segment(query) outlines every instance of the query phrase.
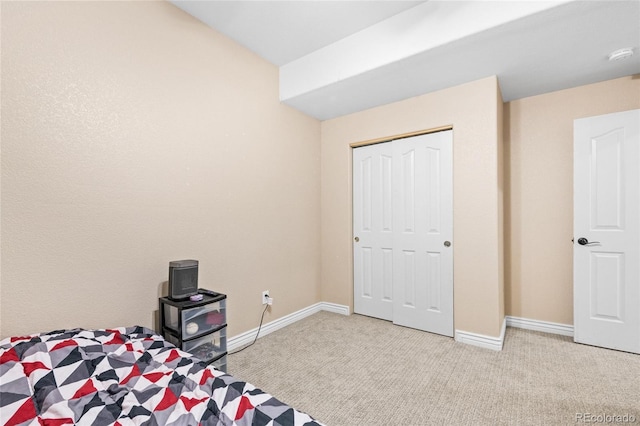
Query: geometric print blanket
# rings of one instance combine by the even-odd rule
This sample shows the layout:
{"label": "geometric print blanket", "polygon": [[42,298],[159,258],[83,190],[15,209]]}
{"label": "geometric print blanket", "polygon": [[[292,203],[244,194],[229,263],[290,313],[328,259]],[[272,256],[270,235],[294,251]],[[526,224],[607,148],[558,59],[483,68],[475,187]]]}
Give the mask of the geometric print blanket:
{"label": "geometric print blanket", "polygon": [[5,339],[0,342],[0,420],[3,425],[116,425],[120,426],[137,425],[204,425],[256,426],[321,425],[308,415],[292,408],[251,385],[222,372],[170,344],[152,330],[137,326],[98,330],[73,329]]}

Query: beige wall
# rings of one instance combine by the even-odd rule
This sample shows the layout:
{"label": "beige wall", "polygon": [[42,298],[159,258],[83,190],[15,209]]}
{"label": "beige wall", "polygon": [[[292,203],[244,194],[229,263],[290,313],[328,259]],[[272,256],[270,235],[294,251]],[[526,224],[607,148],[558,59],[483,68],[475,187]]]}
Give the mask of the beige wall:
{"label": "beige wall", "polygon": [[506,193],[505,189],[506,185],[505,174],[504,123],[504,105],[499,87],[497,87],[497,97],[498,101],[497,112],[497,171],[498,191],[497,202],[498,200],[497,213],[498,247],[499,277],[498,298],[502,303],[499,304],[499,318],[505,318],[505,255],[505,203]]}
{"label": "beige wall", "polygon": [[278,102],[278,69],[205,26],[167,2],[2,2],[2,278],[1,282],[2,336],[72,327],[155,326],[154,317],[171,260],[194,258],[200,261],[200,286],[229,294],[229,334],[233,336],[258,326],[261,311],[260,292],[269,289],[276,300],[265,322],[319,302],[320,123]]}
{"label": "beige wall", "polygon": [[[154,327],[157,298],[164,290],[169,260],[192,258],[201,260],[200,285],[229,294],[230,336],[255,328],[260,311],[259,293],[269,288],[276,301],[266,320],[270,321],[322,300],[352,306],[351,155],[350,143],[450,124],[454,126],[454,241],[455,329],[496,336],[505,315],[572,324],[572,127],[574,118],[640,108],[640,79],[629,77],[519,100],[502,105],[496,78],[489,78],[321,123],[278,103],[278,69],[165,2],[2,2],[0,8],[2,51],[1,165],[0,336],[5,336],[65,327],[106,327],[137,324]],[[503,229],[502,199],[505,193]]]}
{"label": "beige wall", "polygon": [[[2,251],[0,247],[0,339],[4,336],[2,333],[2,264]],[[2,234],[2,227],[1,229],[2,217],[2,174],[0,171],[0,246],[1,248]],[[2,110],[0,107],[0,166],[2,163],[2,129],[4,126],[2,120]],[[1,102],[3,86],[2,81],[2,56],[0,53],[0,100]],[[2,51],[2,47],[1,24],[0,27],[0,52]],[[0,25],[2,22],[2,6],[0,2]]]}
{"label": "beige wall", "polygon": [[514,316],[573,325],[573,284],[572,261],[573,215],[573,119],[640,108],[640,78],[626,77],[613,80],[518,100],[505,104],[506,171],[508,184],[506,209],[506,314]]}
{"label": "beige wall", "polygon": [[322,300],[353,306],[353,289],[351,173],[351,143],[453,124],[454,186],[454,329],[492,336],[499,335],[503,319],[502,278],[500,252],[501,240],[500,219],[501,191],[499,183],[499,124],[502,105],[496,78],[492,77],[475,82],[323,122],[321,126],[322,134],[321,162],[322,278]]}

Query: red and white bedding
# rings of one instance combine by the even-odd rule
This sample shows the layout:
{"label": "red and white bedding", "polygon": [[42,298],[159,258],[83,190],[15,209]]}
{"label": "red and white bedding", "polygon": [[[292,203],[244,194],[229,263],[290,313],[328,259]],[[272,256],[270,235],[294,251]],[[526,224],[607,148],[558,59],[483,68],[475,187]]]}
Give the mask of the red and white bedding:
{"label": "red and white bedding", "polygon": [[5,425],[195,425],[320,425],[308,415],[296,410],[249,384],[220,371],[179,350],[151,330],[141,327],[130,327],[101,330],[88,330],[76,329],[5,339],[0,342],[0,421]]}

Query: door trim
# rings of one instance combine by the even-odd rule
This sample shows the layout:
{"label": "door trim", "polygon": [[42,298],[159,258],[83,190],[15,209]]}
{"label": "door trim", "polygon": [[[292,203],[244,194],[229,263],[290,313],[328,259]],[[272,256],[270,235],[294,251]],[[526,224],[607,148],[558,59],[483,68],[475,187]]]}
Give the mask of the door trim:
{"label": "door trim", "polygon": [[392,136],[389,136],[373,139],[357,142],[352,143],[349,145],[351,148],[355,148],[382,143],[389,142],[394,140],[427,134],[440,132],[442,131],[453,130],[453,124],[444,126],[405,133]]}

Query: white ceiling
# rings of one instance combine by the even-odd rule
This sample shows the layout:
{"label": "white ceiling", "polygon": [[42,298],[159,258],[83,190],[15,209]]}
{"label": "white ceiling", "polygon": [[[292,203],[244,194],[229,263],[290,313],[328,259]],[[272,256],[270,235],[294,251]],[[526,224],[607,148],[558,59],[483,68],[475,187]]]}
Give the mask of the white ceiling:
{"label": "white ceiling", "polygon": [[[171,0],[174,4],[213,28],[240,43],[280,68],[280,97],[282,101],[318,119],[328,119],[497,74],[505,101],[640,73],[640,0],[582,0],[536,1],[514,0],[492,1],[476,0],[466,1],[444,0],[418,1],[337,1],[319,0],[277,1],[229,1]],[[615,49],[633,47],[635,55],[628,59],[612,62],[606,57]]]}

